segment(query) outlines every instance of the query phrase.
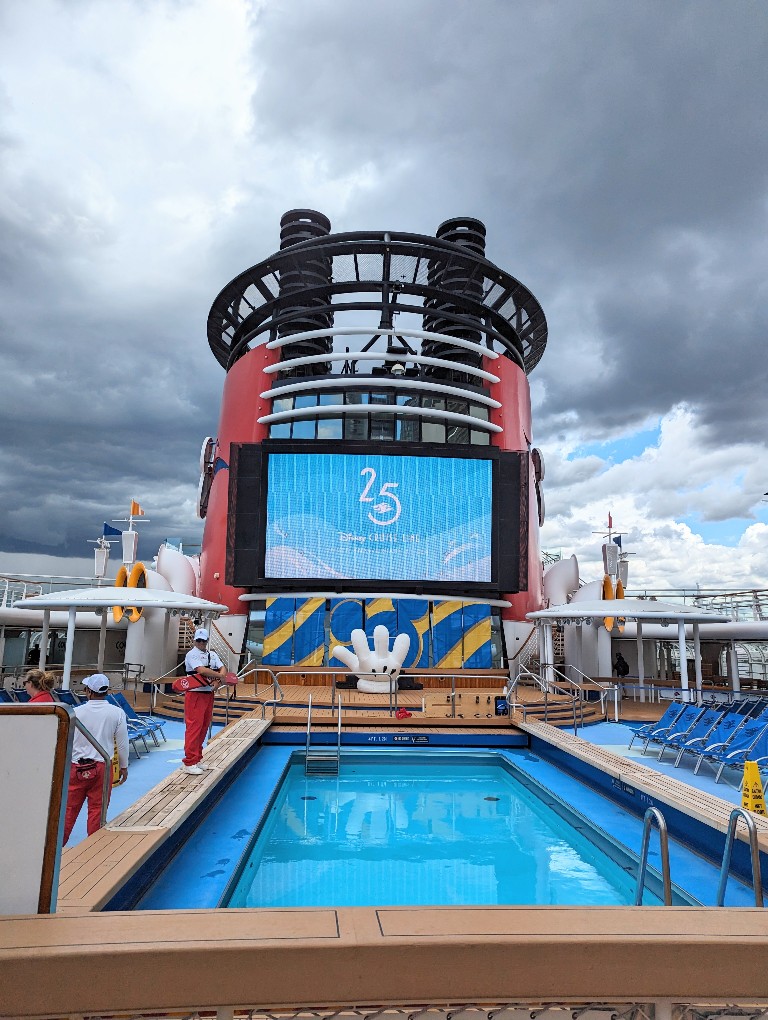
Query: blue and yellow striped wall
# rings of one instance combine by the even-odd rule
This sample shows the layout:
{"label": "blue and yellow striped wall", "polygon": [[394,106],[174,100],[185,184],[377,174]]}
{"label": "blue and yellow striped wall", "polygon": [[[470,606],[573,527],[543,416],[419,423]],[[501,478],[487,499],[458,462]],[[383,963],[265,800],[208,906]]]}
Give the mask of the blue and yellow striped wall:
{"label": "blue and yellow striped wall", "polygon": [[392,638],[399,633],[407,633],[411,640],[405,667],[487,669],[492,667],[492,622],[490,606],[452,601],[430,603],[424,600],[379,598],[365,600],[350,598],[332,599],[330,603],[330,624],[327,644],[325,638],[325,598],[278,598],[267,600],[264,625],[263,664],[271,666],[295,666],[318,667],[327,662],[330,667],[341,667],[342,663],[329,653],[337,645],[351,648],[351,632],[363,628],[370,641],[375,627],[383,623]]}

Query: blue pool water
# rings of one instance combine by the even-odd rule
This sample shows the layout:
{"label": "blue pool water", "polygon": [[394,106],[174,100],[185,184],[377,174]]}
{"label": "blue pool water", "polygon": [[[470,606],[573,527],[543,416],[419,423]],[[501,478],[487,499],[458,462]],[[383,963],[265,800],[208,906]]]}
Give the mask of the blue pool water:
{"label": "blue pool water", "polygon": [[[552,904],[617,905],[634,903],[635,869],[629,855],[558,799],[538,796],[509,765],[452,761],[440,763],[344,763],[338,777],[305,777],[302,765],[292,765],[246,857],[242,861],[226,905],[234,907],[312,907],[382,905],[439,905]],[[644,903],[661,902],[647,892]]]}

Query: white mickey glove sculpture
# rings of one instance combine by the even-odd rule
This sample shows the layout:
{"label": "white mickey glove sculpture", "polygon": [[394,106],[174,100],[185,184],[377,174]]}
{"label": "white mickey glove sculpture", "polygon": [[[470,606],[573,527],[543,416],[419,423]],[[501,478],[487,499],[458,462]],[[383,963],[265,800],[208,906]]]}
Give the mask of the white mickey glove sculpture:
{"label": "white mickey glove sculpture", "polygon": [[369,649],[367,637],[362,629],[353,630],[351,636],[354,652],[344,647],[336,646],[331,654],[340,660],[353,672],[358,675],[357,690],[369,693],[388,693],[393,689],[410,645],[410,637],[406,634],[400,634],[396,636],[391,652],[389,648],[389,633],[385,625],[377,625],[373,633],[373,650]]}

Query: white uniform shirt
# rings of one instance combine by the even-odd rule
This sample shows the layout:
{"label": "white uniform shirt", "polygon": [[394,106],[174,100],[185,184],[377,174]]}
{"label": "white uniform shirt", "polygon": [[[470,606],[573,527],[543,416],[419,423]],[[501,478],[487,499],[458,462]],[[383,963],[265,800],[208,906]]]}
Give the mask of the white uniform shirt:
{"label": "white uniform shirt", "polygon": [[[84,704],[76,707],[74,711],[76,716],[111,757],[116,742],[120,768],[128,768],[128,736],[126,715],[123,710],[105,700],[90,700]],[[98,762],[103,760],[101,755],[93,745],[76,729],[74,734],[72,758],[75,762],[82,758],[91,758]]]}
{"label": "white uniform shirt", "polygon": [[[223,669],[223,663],[215,651],[203,651],[195,646],[188,651],[185,657],[185,668],[188,674],[195,673],[198,668],[202,666],[215,670]],[[212,691],[214,686],[194,688],[198,692]]]}

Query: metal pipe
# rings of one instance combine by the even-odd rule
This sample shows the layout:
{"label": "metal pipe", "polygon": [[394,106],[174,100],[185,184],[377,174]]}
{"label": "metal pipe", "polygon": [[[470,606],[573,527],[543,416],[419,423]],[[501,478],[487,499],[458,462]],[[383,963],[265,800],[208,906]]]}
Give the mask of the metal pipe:
{"label": "metal pipe", "polygon": [[747,827],[750,846],[752,868],[753,886],[756,907],[763,907],[763,900],[760,856],[755,823],[749,812],[742,808],[738,807],[733,809],[730,815],[719,880],[717,895],[716,906],[720,907],[724,906],[724,899],[730,868],[730,864],[734,839],[739,818],[743,819]]}
{"label": "metal pipe", "polygon": [[660,811],[654,807],[650,807],[645,811],[641,847],[640,860],[635,898],[635,906],[641,906],[646,873],[651,824],[654,820],[658,827],[659,832],[664,901],[664,905],[671,905],[672,901],[668,846],[668,832],[665,820]]}

